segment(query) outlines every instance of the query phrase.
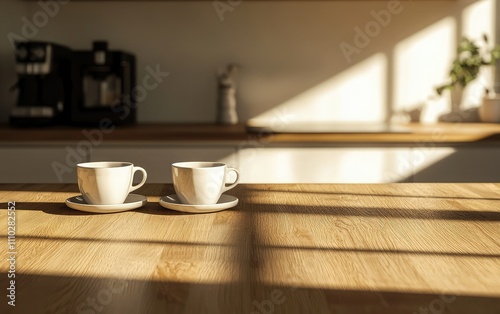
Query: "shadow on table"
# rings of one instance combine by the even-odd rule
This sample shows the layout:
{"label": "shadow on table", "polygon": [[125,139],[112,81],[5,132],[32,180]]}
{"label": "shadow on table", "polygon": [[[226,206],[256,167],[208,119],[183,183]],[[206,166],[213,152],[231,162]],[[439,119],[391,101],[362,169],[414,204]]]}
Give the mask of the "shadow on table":
{"label": "shadow on table", "polygon": [[[134,212],[163,215],[189,215],[165,209],[159,205],[158,201],[151,200],[166,195],[174,194],[175,190],[171,184],[149,184],[133,192],[134,194],[147,195],[148,201],[146,205],[138,209],[131,210]],[[12,200],[15,204],[15,210],[35,210],[42,211],[49,214],[73,216],[78,215],[100,215],[98,214],[79,211],[69,208],[65,203],[66,196],[61,198],[61,202],[43,202]],[[38,185],[30,184],[14,184],[4,185],[0,184],[0,191],[12,190],[17,191],[22,191],[22,193],[37,192],[46,192],[65,193],[72,196],[80,194],[77,184],[42,184]],[[0,209],[6,209],[8,206],[8,202],[0,202]],[[121,214],[119,213],[110,213],[106,215]],[[29,196],[23,196],[23,198],[29,198]]]}
{"label": "shadow on table", "polygon": [[[376,197],[383,197],[427,199],[448,199],[471,200],[487,200],[500,201],[500,197],[496,198],[470,197],[465,197],[456,195],[452,196],[426,195],[422,195],[422,192],[415,188],[414,194],[403,194],[398,190],[394,193],[366,193],[358,192],[354,193],[349,191],[341,191],[351,189],[355,184],[333,184],[331,191],[324,190],[300,189],[293,190],[295,184],[274,184],[272,185],[268,185],[268,188],[264,189],[257,186],[249,185],[246,188],[251,191],[257,193],[283,193],[287,194],[291,192],[300,194],[301,193],[308,194],[329,195],[342,197],[346,196],[361,197],[369,196]],[[415,187],[418,188],[418,185],[423,183],[415,183]],[[399,182],[397,183],[408,184],[408,182]],[[327,184],[317,184],[320,185],[329,185]],[[448,184],[453,182],[444,182]],[[363,185],[371,185],[369,184],[360,184]]]}
{"label": "shadow on table", "polygon": [[[80,193],[77,183],[73,184],[5,184],[1,183],[0,186],[0,191],[11,191],[34,192],[57,192]],[[175,193],[174,189],[172,184],[147,184],[132,193],[154,196],[161,196],[168,195],[165,193]]]}
{"label": "shadow on table", "polygon": [[[265,314],[276,313],[294,314],[343,313],[399,314],[406,313],[469,313],[498,314],[500,310],[500,298],[474,295],[429,293],[331,288],[316,288],[286,285],[258,284],[252,281],[233,280],[221,283],[205,283],[174,280],[180,276],[186,278],[190,277],[188,273],[175,273],[176,269],[166,269],[158,267],[152,280],[124,280],[124,278],[63,276],[38,274],[16,274],[15,283],[15,310],[7,305],[7,300],[1,304],[2,313],[118,313],[122,314],[137,313],[257,313]],[[0,276],[7,279],[7,273],[1,272]],[[218,268],[218,273],[224,269]]]}
{"label": "shadow on table", "polygon": [[[330,205],[324,204],[320,206],[310,205],[276,204],[256,203],[252,203],[253,213],[297,214],[308,215],[320,215],[329,216],[348,217],[352,216],[357,217],[369,217],[392,218],[405,219],[428,220],[446,220],[469,221],[500,221],[500,212],[493,207],[490,211],[468,210],[454,210],[452,206],[448,209],[413,209],[398,207],[387,208],[375,207],[340,206],[336,206],[334,202]],[[244,205],[245,199],[240,200]]]}
{"label": "shadow on table", "polygon": [[[194,214],[184,213],[166,209],[160,206],[158,202],[148,201],[147,204],[140,208],[129,210],[123,212],[109,213],[94,213],[81,211],[70,208],[63,202],[16,202],[15,207],[16,211],[21,210],[28,210],[41,211],[45,213],[54,215],[73,216],[112,215],[119,215],[128,212],[157,215],[196,215]],[[5,202],[0,204],[0,209],[6,209],[9,203]]]}
{"label": "shadow on table", "polygon": [[[299,252],[303,251],[333,253],[348,253],[396,255],[432,256],[453,257],[486,258],[500,258],[500,254],[481,252],[469,252],[458,250],[457,251],[438,249],[402,249],[380,248],[343,247],[330,244],[318,246],[296,245],[284,245],[262,244],[257,246],[255,250],[271,250],[284,252],[291,251]],[[31,235],[17,235],[16,239],[20,240],[56,242],[59,243],[68,243],[72,242],[93,245],[156,245],[185,248],[208,248],[206,247],[218,248],[237,249],[237,244],[206,241],[198,242],[163,240],[142,239],[126,238],[93,237],[71,236],[67,237],[57,236],[43,236]],[[8,239],[7,235],[0,235],[0,239],[3,238]]]}
{"label": "shadow on table", "polygon": [[[349,196],[341,192],[334,192],[304,191],[297,189],[297,185],[290,185],[288,191],[283,191],[288,185],[269,185],[269,188],[261,189],[251,185],[240,185],[226,193],[239,197],[239,202],[236,207],[226,210],[226,212],[241,211],[251,214],[262,213],[281,213],[315,215],[369,217],[439,220],[480,221],[500,221],[500,212],[495,208],[484,210],[455,209],[453,204],[448,205],[449,209],[432,209],[432,204],[426,204],[427,209],[421,209],[418,202],[413,204],[415,208],[376,206],[371,207],[363,206],[356,206],[356,197],[362,194],[352,194],[354,202],[350,202]],[[188,216],[200,214],[183,213],[163,208],[158,202],[159,197],[176,193],[171,184],[154,184],[147,187],[146,191],[137,190],[136,194],[148,195],[148,201],[146,205],[138,209],[131,210],[126,212],[156,215],[184,215]],[[62,202],[16,202],[16,210],[39,210],[49,214],[73,216],[78,215],[101,215],[93,213],[81,212],[68,207]],[[276,194],[281,192],[286,193],[295,193],[317,193],[306,197],[311,200],[310,205],[297,205],[289,201],[289,198],[283,197],[284,204],[278,203]],[[268,194],[273,194],[273,203],[264,203]],[[0,208],[7,208],[8,202],[0,203]],[[68,192],[78,188],[75,186],[67,186]],[[267,196],[261,199],[257,197],[263,193]],[[50,185],[40,190],[50,190]],[[202,215],[216,215],[219,213],[208,213]],[[122,213],[109,213],[108,215],[119,215]],[[348,197],[338,199],[338,195]],[[380,195],[363,194],[369,196],[378,196]],[[409,197],[404,194],[400,197]],[[416,198],[423,198],[416,196],[412,196]],[[311,205],[315,203],[322,205]],[[349,201],[344,203],[338,202]]]}

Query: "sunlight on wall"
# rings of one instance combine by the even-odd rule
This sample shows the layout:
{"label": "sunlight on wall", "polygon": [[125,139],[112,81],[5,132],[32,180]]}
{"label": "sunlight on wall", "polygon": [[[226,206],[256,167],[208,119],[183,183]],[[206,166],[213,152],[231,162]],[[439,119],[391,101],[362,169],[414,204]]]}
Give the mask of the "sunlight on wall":
{"label": "sunlight on wall", "polygon": [[483,0],[474,3],[465,8],[462,12],[462,35],[467,37],[480,39],[482,35],[486,33],[491,39],[495,39],[495,5],[494,0]]}
{"label": "sunlight on wall", "polygon": [[424,120],[431,120],[436,118],[440,111],[446,111],[446,102],[442,99],[438,99],[434,88],[447,80],[447,75],[451,61],[455,55],[456,43],[455,44],[456,22],[453,18],[448,17],[428,27],[399,43],[395,46],[394,83],[393,95],[394,99],[394,110],[396,111],[405,109],[409,110],[421,105],[427,104],[428,101],[434,99],[433,103],[428,105],[424,114]]}
{"label": "sunlight on wall", "polygon": [[358,122],[379,122],[384,120],[386,111],[386,95],[385,97],[387,75],[386,74],[387,60],[385,54],[379,53],[322,83],[302,93],[269,111],[251,119],[251,123],[276,119],[280,112],[287,112],[286,120],[290,122],[316,122],[335,121]]}
{"label": "sunlight on wall", "polygon": [[[487,35],[489,39],[489,48],[491,48],[495,39],[495,5],[494,0],[484,0],[471,4],[462,11],[462,36],[464,36],[474,40],[477,44],[483,44],[482,39],[483,34]],[[479,105],[484,95],[485,86],[491,89],[493,80],[493,68],[489,67],[482,67],[479,77],[468,85],[464,92],[464,100],[463,104],[464,108],[473,107]]]}

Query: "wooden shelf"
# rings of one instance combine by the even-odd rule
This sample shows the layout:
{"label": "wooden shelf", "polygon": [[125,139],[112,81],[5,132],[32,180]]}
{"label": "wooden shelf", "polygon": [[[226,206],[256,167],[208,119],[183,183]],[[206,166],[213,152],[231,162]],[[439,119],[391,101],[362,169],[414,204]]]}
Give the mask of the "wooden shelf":
{"label": "wooden shelf", "polygon": [[258,145],[273,144],[315,143],[322,144],[334,143],[349,144],[363,143],[380,144],[398,144],[421,145],[425,143],[442,144],[459,144],[492,143],[500,142],[500,124],[472,123],[442,123],[433,125],[412,124],[407,126],[412,131],[408,133],[340,133],[308,134],[304,133],[265,134],[248,133],[244,124],[230,126],[211,124],[140,124],[128,126],[120,126],[110,132],[104,132],[91,128],[57,126],[42,128],[14,128],[7,125],[0,125],[0,143],[6,144],[35,143],[75,142],[88,139],[88,133],[101,132],[104,142],[134,143],[135,144],[161,142],[189,143],[196,142],[211,142],[240,143],[246,141],[256,141]]}
{"label": "wooden shelf", "polygon": [[[365,1],[380,2],[387,2],[391,0],[241,0],[247,2],[361,2]],[[132,2],[198,2],[202,1],[207,2],[213,2],[213,0],[73,0],[70,2]],[[456,2],[459,0],[399,0],[405,2],[412,2],[416,1],[421,2],[440,2],[445,1],[452,2]],[[19,1],[32,2],[36,2],[40,0],[21,0]]]}
{"label": "wooden shelf", "polygon": [[185,141],[240,141],[246,139],[245,126],[242,124],[231,126],[211,124],[137,124],[135,125],[116,126],[115,130],[105,130],[101,131],[91,127],[77,127],[59,126],[40,128],[14,128],[7,126],[0,126],[0,142],[27,142],[38,141],[42,142],[47,141],[73,141],[88,140],[88,132],[92,133],[101,132],[104,141],[131,142],[174,141],[184,142]]}

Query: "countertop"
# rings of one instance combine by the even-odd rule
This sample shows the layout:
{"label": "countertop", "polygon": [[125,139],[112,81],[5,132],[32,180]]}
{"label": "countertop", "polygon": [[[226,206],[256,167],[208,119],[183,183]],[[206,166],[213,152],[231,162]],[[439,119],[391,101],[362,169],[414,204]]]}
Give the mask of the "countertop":
{"label": "countertop", "polygon": [[47,143],[73,142],[84,141],[102,141],[106,143],[140,144],[157,143],[208,143],[212,142],[223,143],[230,145],[239,145],[243,143],[250,143],[254,145],[270,145],[277,144],[282,145],[306,143],[319,144],[337,143],[342,144],[389,144],[420,145],[427,143],[452,145],[457,144],[488,144],[500,142],[500,124],[474,123],[460,123],[419,124],[404,125],[409,129],[409,133],[317,133],[288,133],[272,134],[264,131],[260,132],[248,132],[246,125],[242,124],[229,126],[212,124],[140,124],[128,126],[118,126],[112,130],[101,130],[97,128],[67,127],[62,126],[41,128],[14,128],[4,125],[0,127],[0,144]]}
{"label": "countertop", "polygon": [[[184,214],[162,208],[158,203],[159,197],[173,193],[172,185],[148,184],[133,193],[146,195],[149,202],[141,209],[113,214],[87,214],[67,208],[64,203],[67,198],[79,194],[76,185],[38,185],[0,184],[2,255],[0,274],[5,292],[9,258],[6,232],[9,221],[15,221],[15,239],[9,240],[15,253],[16,313],[217,313],[381,313],[466,313],[499,314],[500,307],[500,184],[466,184],[462,183],[432,184],[399,183],[395,184],[350,184],[239,185],[228,193],[239,198],[239,204],[231,209],[213,214]],[[0,306],[2,313],[14,313],[5,295]],[[8,201],[13,203],[15,220],[7,219]]]}

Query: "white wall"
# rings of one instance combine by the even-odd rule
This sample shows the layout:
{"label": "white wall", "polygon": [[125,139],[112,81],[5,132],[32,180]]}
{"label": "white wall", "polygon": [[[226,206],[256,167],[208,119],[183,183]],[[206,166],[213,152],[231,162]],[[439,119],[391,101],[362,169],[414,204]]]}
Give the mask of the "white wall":
{"label": "white wall", "polygon": [[[59,7],[59,12],[45,21],[39,20],[35,39],[62,43],[76,49],[90,49],[92,40],[99,39],[109,40],[111,49],[124,49],[135,53],[138,58],[138,82],[147,74],[145,68],[158,66],[171,74],[139,105],[139,122],[164,122],[213,121],[215,117],[216,99],[215,71],[229,62],[239,62],[243,67],[238,93],[240,120],[246,120],[264,113],[267,118],[286,115],[302,119],[320,118],[324,120],[385,120],[391,108],[410,107],[422,102],[429,103],[441,110],[446,110],[443,99],[433,99],[433,87],[444,80],[456,45],[456,34],[462,27],[461,7],[472,1],[457,1],[443,1],[401,2],[402,12],[392,16],[387,26],[381,28],[373,38],[347,61],[340,47],[341,43],[355,45],[355,27],[363,29],[375,20],[370,11],[387,10],[388,1],[278,2],[243,2],[220,19],[211,1],[193,2],[105,2],[101,1],[83,2],[74,1]],[[14,32],[21,35],[21,16],[27,16],[31,21],[42,10],[38,3],[9,0],[2,0],[0,25],[3,33]],[[12,52],[5,37],[0,42],[0,65],[3,73],[0,77],[0,121],[6,121],[12,98],[6,95],[5,90],[14,81]],[[432,53],[423,56],[419,62],[430,62],[404,69],[400,64],[411,63],[405,56],[423,55],[414,50],[415,46],[425,47],[431,41],[435,46],[425,48]],[[406,91],[416,85],[420,87],[409,96]]]}

